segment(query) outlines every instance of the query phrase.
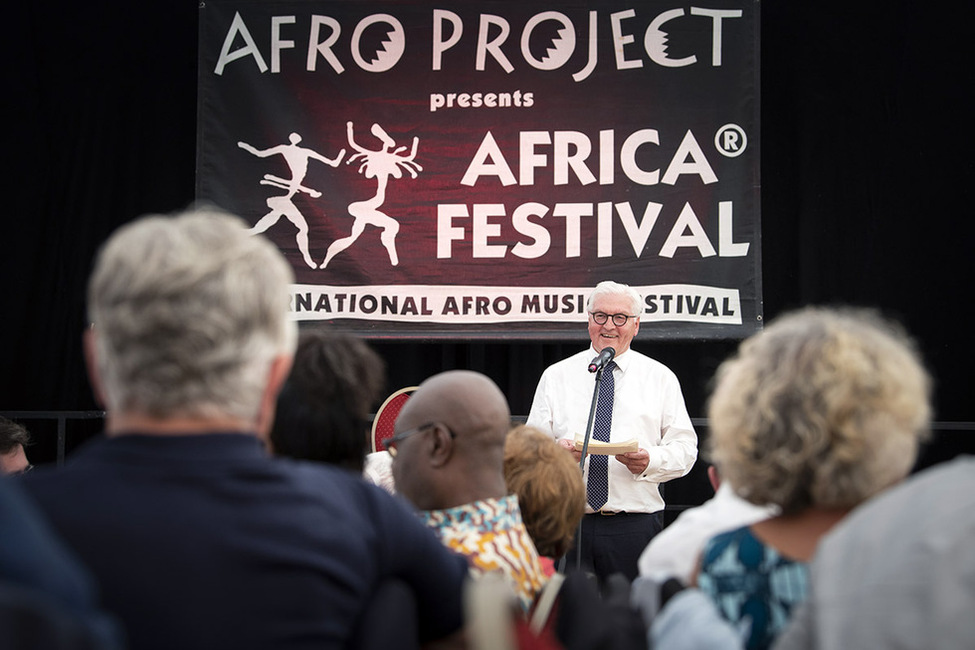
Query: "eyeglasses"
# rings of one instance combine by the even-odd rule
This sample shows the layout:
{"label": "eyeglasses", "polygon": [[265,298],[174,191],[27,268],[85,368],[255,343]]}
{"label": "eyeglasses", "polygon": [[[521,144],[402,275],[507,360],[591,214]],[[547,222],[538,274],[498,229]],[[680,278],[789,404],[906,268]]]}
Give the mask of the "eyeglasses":
{"label": "eyeglasses", "polygon": [[395,435],[383,441],[384,449],[388,451],[391,457],[395,458],[398,452],[397,451],[396,445],[407,438],[413,435],[429,428],[435,426],[436,422],[429,422],[413,429],[408,430]]}
{"label": "eyeglasses", "polygon": [[608,319],[611,318],[615,326],[619,327],[623,327],[630,318],[638,318],[638,315],[630,315],[619,313],[610,315],[602,312],[589,312],[595,324],[602,325],[606,324]]}
{"label": "eyeglasses", "polygon": [[383,441],[383,445],[386,451],[389,452],[390,456],[395,459],[397,455],[397,450],[396,445],[405,439],[415,434],[440,424],[449,434],[453,440],[458,436],[448,427],[442,423],[430,422],[415,428],[405,431],[395,435]]}
{"label": "eyeglasses", "polygon": [[33,464],[29,464],[21,470],[12,473],[12,475],[20,475],[25,474],[33,470],[34,468]]}

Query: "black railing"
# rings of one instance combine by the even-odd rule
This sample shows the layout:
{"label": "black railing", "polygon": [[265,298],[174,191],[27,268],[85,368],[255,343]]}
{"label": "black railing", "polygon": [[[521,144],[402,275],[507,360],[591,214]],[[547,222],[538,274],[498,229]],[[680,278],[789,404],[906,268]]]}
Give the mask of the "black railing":
{"label": "black railing", "polygon": [[[74,421],[104,420],[105,411],[4,411],[0,414],[9,419],[23,423],[23,421],[36,421],[49,422],[54,421],[56,425],[56,461],[58,465],[63,465],[66,453],[67,441],[67,422]],[[29,431],[32,427],[27,427]]]}
{"label": "black railing", "polygon": [[[105,418],[105,412],[97,411],[0,411],[0,415],[21,423],[31,432],[36,446],[48,451],[47,458],[36,458],[35,454],[29,453],[32,462],[48,462],[52,460],[61,466],[72,449],[101,430],[101,423],[96,427],[69,427],[69,424],[88,423]],[[932,423],[932,439],[922,448],[916,469],[926,467],[961,454],[975,454],[975,422],[946,421]],[[710,491],[703,465],[695,468],[689,475],[667,484],[667,503],[665,516],[671,519],[684,510],[698,505],[708,498]],[[707,418],[692,418],[692,422],[701,437],[706,437],[709,424]],[[52,424],[56,427],[53,451],[49,436]],[[512,421],[525,423],[526,415],[514,415]],[[73,438],[69,433],[70,428],[85,428]]]}

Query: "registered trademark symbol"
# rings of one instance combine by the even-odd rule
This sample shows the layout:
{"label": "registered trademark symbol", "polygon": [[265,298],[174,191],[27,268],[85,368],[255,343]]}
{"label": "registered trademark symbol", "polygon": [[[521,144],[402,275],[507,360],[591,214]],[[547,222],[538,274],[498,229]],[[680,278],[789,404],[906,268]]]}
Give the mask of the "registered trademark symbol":
{"label": "registered trademark symbol", "polygon": [[743,129],[739,126],[735,124],[726,124],[718,129],[714,139],[715,146],[721,154],[727,157],[736,157],[742,154],[747,146],[747,137]]}

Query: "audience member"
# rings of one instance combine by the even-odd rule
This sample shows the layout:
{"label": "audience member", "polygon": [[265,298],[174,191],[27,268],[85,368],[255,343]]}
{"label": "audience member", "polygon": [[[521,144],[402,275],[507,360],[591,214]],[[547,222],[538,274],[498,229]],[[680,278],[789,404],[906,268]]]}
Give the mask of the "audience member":
{"label": "audience member", "polygon": [[675,578],[685,585],[691,583],[694,578],[702,550],[706,542],[716,534],[765,519],[777,512],[775,506],[760,506],[752,504],[737,496],[729,483],[721,480],[716,467],[712,464],[708,468],[708,476],[715,493],[713,497],[700,506],[685,510],[667,527],[653,538],[639,558],[640,580],[647,579],[655,588],[659,588],[667,579]]}
{"label": "audience member", "polygon": [[637,559],[655,534],[662,529],[661,514],[665,506],[658,484],[687,475],[697,458],[697,438],[685,406],[677,376],[662,364],[630,348],[639,328],[644,306],[641,295],[629,286],[605,280],[597,285],[587,300],[590,347],[545,369],[539,381],[526,423],[551,435],[581,462],[581,452],[575,449],[575,439],[582,439],[587,431],[595,383],[589,367],[594,357],[610,347],[616,352],[614,360],[603,371],[591,437],[592,441],[621,443],[635,440],[638,450],[612,456],[592,454],[586,459],[587,507],[582,526],[578,561],[602,580],[617,572],[632,580],[638,575]]}
{"label": "audience member", "polygon": [[392,472],[392,457],[387,451],[383,450],[367,454],[365,460],[365,466],[363,472],[364,478],[371,483],[380,487],[392,495],[396,493]]}
{"label": "audience member", "polygon": [[565,554],[571,546],[585,508],[585,489],[579,466],[550,436],[534,428],[522,425],[509,431],[504,446],[504,476],[508,492],[517,496],[524,523],[547,569],[555,566],[551,563]]}
{"label": "audience member", "polygon": [[11,475],[21,474],[33,468],[26,456],[25,449],[31,442],[29,433],[25,427],[0,415],[0,474]]}
{"label": "audience member", "polygon": [[629,605],[629,584],[622,575],[614,576],[603,584],[601,593],[598,584],[588,575],[571,567],[563,574],[554,572],[553,559],[564,555],[573,542],[585,507],[585,489],[579,465],[548,435],[531,427],[520,425],[508,433],[504,451],[504,473],[508,490],[517,497],[525,524],[540,554],[543,565],[551,574],[533,608],[526,629],[514,625],[522,647],[542,648],[551,647],[583,649],[612,647],[616,650],[645,648],[645,634],[641,621]]}
{"label": "audience member", "polygon": [[277,394],[288,373],[295,345],[296,325],[288,318],[286,295],[294,277],[285,259],[265,238],[250,235],[241,219],[195,210],[177,217],[148,216],[118,230],[99,252],[88,288],[90,327],[83,339],[94,391],[106,408],[106,436],[75,452],[64,469],[33,472],[22,481],[58,531],[99,579],[106,607],[123,621],[133,650],[349,648],[358,627],[371,624],[376,614],[366,609],[375,592],[392,580],[404,582],[415,597],[418,633],[423,640],[456,639],[461,633],[461,593],[466,563],[447,551],[404,505],[350,473],[329,466],[271,458],[266,449]]}
{"label": "audience member", "polygon": [[705,547],[697,584],[729,622],[748,628],[746,648],[767,648],[788,621],[792,609],[807,597],[808,565],[820,539],[856,505],[905,478],[914,463],[920,439],[929,426],[929,379],[909,339],[896,327],[868,311],[809,308],[777,319],[769,328],[743,342],[737,355],[721,365],[709,407],[713,461],[738,495],[756,504],[778,505],[781,514],[716,536]]}
{"label": "audience member", "polygon": [[921,472],[856,509],[821,542],[810,570],[809,596],[774,646],[776,650],[846,649],[857,648],[915,650],[969,650],[975,647],[975,557],[971,547],[975,534],[975,457],[963,456]]}
{"label": "audience member", "polygon": [[86,570],[57,536],[26,496],[16,481],[0,479],[0,579],[0,629],[2,633],[1,647],[11,650],[112,650],[124,647],[124,637],[116,621],[98,609],[96,584]]}
{"label": "audience member", "polygon": [[362,473],[367,449],[369,414],[384,384],[385,369],[383,361],[365,342],[351,335],[330,333],[320,329],[308,329],[300,333],[292,369],[278,397],[274,424],[271,430],[271,445],[275,454],[293,458],[330,463]]}
{"label": "audience member", "polygon": [[421,512],[421,517],[446,546],[467,557],[474,576],[498,570],[506,575],[524,611],[528,610],[546,578],[536,550],[523,522],[517,496],[508,495],[503,474],[505,437],[510,427],[509,407],[503,393],[487,376],[471,371],[454,370],[438,374],[424,381],[405,404],[396,421],[394,436],[385,442],[393,458],[392,468],[397,492],[413,503]]}

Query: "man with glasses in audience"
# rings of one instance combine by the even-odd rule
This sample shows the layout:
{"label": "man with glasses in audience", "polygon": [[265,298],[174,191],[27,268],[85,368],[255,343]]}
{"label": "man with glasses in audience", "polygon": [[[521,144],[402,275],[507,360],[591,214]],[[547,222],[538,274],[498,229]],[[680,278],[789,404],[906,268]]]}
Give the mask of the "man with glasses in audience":
{"label": "man with glasses in audience", "polygon": [[[596,574],[601,580],[617,572],[632,580],[638,575],[637,559],[652,537],[661,530],[664,504],[658,484],[687,475],[697,458],[697,442],[676,375],[662,364],[630,348],[639,329],[644,300],[632,287],[607,280],[598,284],[587,300],[588,324],[591,347],[550,366],[543,373],[537,387],[527,424],[549,433],[580,462],[582,453],[576,443],[585,437],[595,387],[594,374],[589,370],[592,360],[607,348],[613,348],[616,354],[603,371],[585,471],[587,486],[587,506],[581,529],[581,567]],[[601,441],[616,444],[635,441],[636,450],[611,455],[598,453]],[[567,554],[570,566],[575,562],[578,548]]]}
{"label": "man with glasses in audience", "polygon": [[447,547],[467,558],[472,575],[479,577],[488,573],[499,573],[508,584],[526,614],[547,579],[532,540],[523,522],[517,496],[508,493],[503,473],[505,439],[511,423],[507,400],[495,383],[487,376],[472,371],[454,370],[438,374],[424,381],[406,403],[396,420],[394,436],[384,442],[393,459],[392,469],[396,490],[420,510],[420,517]]}

